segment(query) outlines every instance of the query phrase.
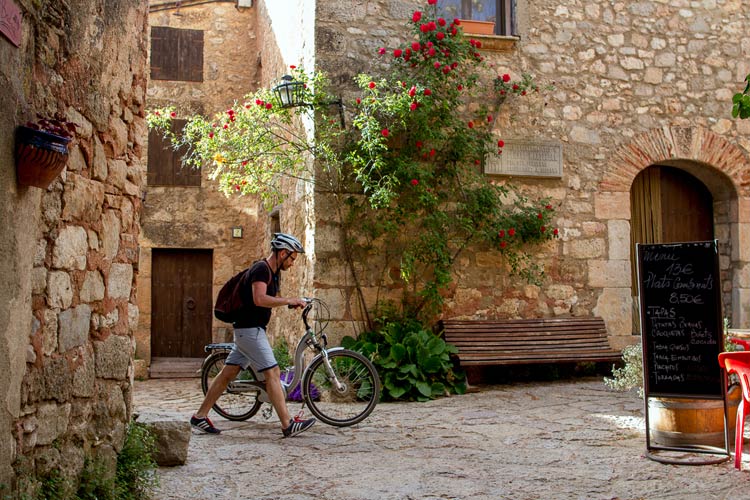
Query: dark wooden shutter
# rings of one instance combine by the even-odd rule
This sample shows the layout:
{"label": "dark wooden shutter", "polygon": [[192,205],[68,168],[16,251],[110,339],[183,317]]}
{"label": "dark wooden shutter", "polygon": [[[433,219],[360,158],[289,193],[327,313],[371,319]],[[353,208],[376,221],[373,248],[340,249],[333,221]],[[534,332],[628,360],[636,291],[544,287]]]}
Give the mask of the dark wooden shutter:
{"label": "dark wooden shutter", "polygon": [[181,29],[159,26],[153,26],[151,30],[151,80],[190,81],[203,82],[203,54],[204,40],[203,31]]}
{"label": "dark wooden shutter", "polygon": [[[147,181],[149,186],[201,186],[201,169],[182,164],[182,160],[187,150],[186,146],[175,151],[169,139],[164,139],[160,131],[150,130],[149,135]],[[177,135],[181,133],[187,120],[175,119],[173,123],[173,130]]]}

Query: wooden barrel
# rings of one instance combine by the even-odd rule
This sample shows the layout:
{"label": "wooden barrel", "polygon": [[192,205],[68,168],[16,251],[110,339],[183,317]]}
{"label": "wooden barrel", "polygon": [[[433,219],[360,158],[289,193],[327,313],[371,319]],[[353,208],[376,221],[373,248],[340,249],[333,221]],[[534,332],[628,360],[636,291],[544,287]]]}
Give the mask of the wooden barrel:
{"label": "wooden barrel", "polygon": [[[724,448],[724,406],[722,400],[711,400],[676,398],[649,398],[649,424],[651,431],[651,445],[673,447],[702,445]],[[737,409],[741,398],[741,390],[737,387],[732,387],[727,396],[727,418],[729,430],[729,443],[733,443]]]}

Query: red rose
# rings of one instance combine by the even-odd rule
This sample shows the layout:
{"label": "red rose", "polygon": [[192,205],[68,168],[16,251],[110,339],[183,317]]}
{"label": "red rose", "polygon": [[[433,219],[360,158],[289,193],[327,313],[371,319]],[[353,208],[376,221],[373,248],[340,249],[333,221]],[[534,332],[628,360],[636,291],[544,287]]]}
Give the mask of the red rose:
{"label": "red rose", "polygon": [[556,227],[553,231],[553,235],[557,236],[559,233],[558,229]]}
{"label": "red rose", "polygon": [[393,56],[396,58],[398,58],[402,56],[403,52],[401,49],[395,49],[393,52]]}
{"label": "red rose", "polygon": [[410,105],[410,109],[411,111],[415,111],[417,109],[418,105],[418,103],[416,102],[412,102]]}
{"label": "red rose", "polygon": [[545,226],[541,226],[540,229],[541,232],[545,232],[546,231],[546,227]]}
{"label": "red rose", "polygon": [[446,25],[446,20],[443,18],[438,18],[438,25],[442,27]]}
{"label": "red rose", "polygon": [[493,118],[491,115],[488,115],[487,118],[487,122],[489,122],[487,123],[492,122]]}
{"label": "red rose", "polygon": [[361,104],[361,98],[357,97],[359,98],[356,98],[356,103],[357,105]]}
{"label": "red rose", "polygon": [[368,85],[370,89],[374,89],[376,86],[375,82],[371,81]]}
{"label": "red rose", "polygon": [[420,11],[416,11],[413,13],[412,20],[415,24],[416,23],[421,20],[422,14]]}
{"label": "red rose", "polygon": [[458,32],[456,28],[453,28],[451,31],[451,35],[455,36]]}
{"label": "red rose", "polygon": [[427,24],[424,24],[420,25],[420,31],[424,33],[427,33],[429,30],[429,28]]}
{"label": "red rose", "polygon": [[538,213],[537,218],[539,219],[543,219],[543,215],[542,213]]}
{"label": "red rose", "polygon": [[425,96],[430,96],[432,93],[430,89],[425,89],[423,93],[424,93]]}
{"label": "red rose", "polygon": [[504,238],[505,236],[505,232],[504,230],[500,230],[498,234],[499,238]]}
{"label": "red rose", "polygon": [[176,116],[176,112],[171,112],[170,115],[173,118],[177,117]]}
{"label": "red rose", "polygon": [[459,91],[463,90],[463,85],[459,84],[458,83],[457,90]]}
{"label": "red rose", "polygon": [[432,48],[429,48],[428,53],[429,56],[435,56],[436,52],[436,49],[434,47],[430,47]]}
{"label": "red rose", "polygon": [[525,96],[527,92],[526,90],[523,90],[521,93],[522,96]]}
{"label": "red rose", "polygon": [[436,30],[437,27],[435,22],[434,21],[430,21],[428,24],[428,30],[431,31]]}
{"label": "red rose", "polygon": [[213,139],[214,135],[213,131],[212,133],[211,131],[209,134],[209,139]]}
{"label": "red rose", "polygon": [[516,229],[512,228],[508,230],[508,235],[512,237],[513,236],[515,235],[515,230]]}
{"label": "red rose", "polygon": [[476,41],[475,46],[477,49],[481,48],[481,41]]}
{"label": "red rose", "polygon": [[418,42],[413,42],[411,46],[414,51],[418,51],[421,50],[421,44]]}
{"label": "red rose", "polygon": [[428,0],[427,4],[428,3],[430,5],[435,5],[437,2],[437,0]]}
{"label": "red rose", "polygon": [[439,61],[435,61],[434,65],[435,69],[439,69],[441,67],[441,63]]}
{"label": "red rose", "polygon": [[389,135],[389,130],[386,128],[381,130],[381,134],[385,137],[388,137]]}
{"label": "red rose", "polygon": [[456,18],[453,20],[453,24],[457,26],[461,24],[460,19]]}
{"label": "red rose", "polygon": [[290,65],[289,68],[292,69],[296,69],[296,66],[294,65]]}
{"label": "red rose", "polygon": [[429,156],[435,156],[436,152],[435,149],[431,149],[429,153]]}
{"label": "red rose", "polygon": [[518,90],[519,88],[520,87],[516,84],[515,83],[512,87],[513,90]]}
{"label": "red rose", "polygon": [[261,105],[262,103],[263,102],[259,99],[256,99],[255,102],[256,105]]}
{"label": "red rose", "polygon": [[272,103],[267,103],[266,106],[265,106],[267,110],[271,110],[272,108]]}
{"label": "red rose", "polygon": [[480,165],[480,163],[481,163],[479,159],[475,159],[474,162],[475,165]]}
{"label": "red rose", "polygon": [[416,94],[416,87],[414,86],[412,86],[408,92],[408,94],[411,98],[412,97]]}
{"label": "red rose", "polygon": [[224,124],[223,127],[224,129],[228,129],[228,124]]}
{"label": "red rose", "polygon": [[378,52],[380,55],[384,55],[386,51],[385,47],[380,47],[382,48],[379,48]]}
{"label": "red rose", "polygon": [[445,36],[446,35],[442,32],[438,32],[436,35],[437,40],[443,40]]}
{"label": "red rose", "polygon": [[551,204],[547,204],[545,207],[545,209],[549,210],[553,210],[551,209],[553,208]]}
{"label": "red rose", "polygon": [[505,147],[504,146],[505,144],[503,140],[498,140],[497,144],[499,148]]}
{"label": "red rose", "polygon": [[416,146],[417,148],[421,148],[423,144],[423,142],[421,141],[416,141]]}
{"label": "red rose", "polygon": [[417,179],[412,179],[411,181],[411,185],[413,186],[417,186],[419,182]]}
{"label": "red rose", "polygon": [[471,121],[469,121],[467,125],[471,130],[474,126],[474,123]]}
{"label": "red rose", "polygon": [[442,71],[444,74],[448,74],[451,70],[450,66],[447,65],[443,67]]}
{"label": "red rose", "polygon": [[500,244],[500,248],[505,248],[507,245],[505,241],[501,241]]}
{"label": "red rose", "polygon": [[507,83],[508,82],[509,82],[511,78],[509,74],[503,74],[502,77],[503,82]]}

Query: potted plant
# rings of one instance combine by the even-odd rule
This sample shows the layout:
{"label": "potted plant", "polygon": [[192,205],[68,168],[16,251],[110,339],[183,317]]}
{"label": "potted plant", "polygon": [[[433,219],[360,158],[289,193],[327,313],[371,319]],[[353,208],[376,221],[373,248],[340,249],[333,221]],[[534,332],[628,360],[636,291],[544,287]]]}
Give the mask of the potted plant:
{"label": "potted plant", "polygon": [[18,183],[25,186],[33,186],[46,189],[66,165],[68,157],[68,145],[76,130],[76,125],[57,116],[53,118],[41,118],[35,122],[30,122],[23,126],[17,127],[15,140],[16,146],[16,166]]}
{"label": "potted plant", "polygon": [[470,34],[489,35],[494,34],[495,23],[490,21],[483,21],[468,19],[460,19],[460,24],[463,28],[464,33]]}

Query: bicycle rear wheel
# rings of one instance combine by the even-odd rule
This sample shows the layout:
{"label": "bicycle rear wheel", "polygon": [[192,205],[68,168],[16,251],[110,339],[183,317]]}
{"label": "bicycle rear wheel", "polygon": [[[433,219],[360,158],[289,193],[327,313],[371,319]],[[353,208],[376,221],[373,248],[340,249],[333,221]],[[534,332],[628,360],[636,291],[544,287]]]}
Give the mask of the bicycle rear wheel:
{"label": "bicycle rear wheel", "polygon": [[380,392],[380,382],[376,369],[366,357],[354,351],[344,350],[337,350],[327,353],[334,374],[340,384],[338,388],[329,374],[323,355],[316,357],[305,372],[302,383],[304,398],[313,415],[325,423],[334,426],[350,426],[362,421],[371,413],[379,400]]}
{"label": "bicycle rear wheel", "polygon": [[[256,414],[262,404],[259,398],[260,390],[240,390],[240,385],[234,382],[249,381],[257,380],[251,369],[240,371],[235,381],[231,383],[213,406],[213,410],[221,416],[231,421],[244,421]],[[210,355],[203,364],[201,371],[201,385],[205,396],[211,383],[225,365],[225,360],[230,352],[224,351],[217,351]]]}

